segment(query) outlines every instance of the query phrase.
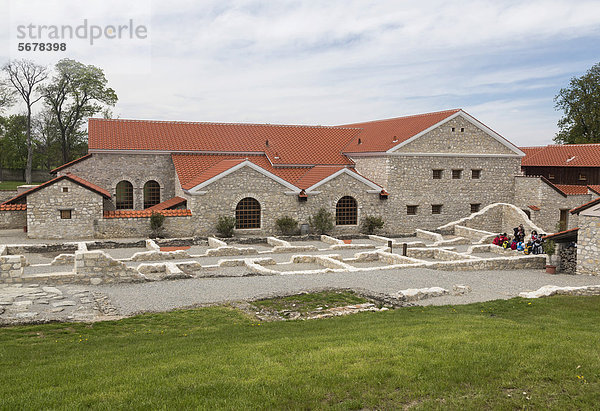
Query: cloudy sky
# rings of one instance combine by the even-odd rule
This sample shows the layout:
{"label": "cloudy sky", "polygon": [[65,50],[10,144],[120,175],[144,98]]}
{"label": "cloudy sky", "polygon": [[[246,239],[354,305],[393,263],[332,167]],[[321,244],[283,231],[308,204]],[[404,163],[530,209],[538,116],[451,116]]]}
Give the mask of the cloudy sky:
{"label": "cloudy sky", "polygon": [[[50,66],[64,56],[101,67],[120,98],[114,114],[124,118],[230,122],[282,123],[335,125],[461,107],[520,146],[551,143],[560,114],[554,108],[553,96],[574,76],[579,76],[600,60],[600,0],[490,1],[361,1],[343,0],[313,1],[166,1],[0,0],[1,15],[8,24],[0,25],[0,60],[26,57]],[[81,25],[84,19],[101,27],[128,23],[130,19],[148,29],[147,38],[99,39],[91,46],[88,39],[66,39],[67,51],[17,53],[17,42],[36,40],[16,38],[18,24],[53,25]]]}

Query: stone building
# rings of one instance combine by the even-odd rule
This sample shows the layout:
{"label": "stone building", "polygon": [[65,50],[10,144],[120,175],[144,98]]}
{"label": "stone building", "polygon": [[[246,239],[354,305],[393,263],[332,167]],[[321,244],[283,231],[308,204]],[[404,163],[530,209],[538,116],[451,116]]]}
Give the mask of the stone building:
{"label": "stone building", "polygon": [[590,202],[574,209],[571,212],[579,215],[579,229],[577,235],[577,274],[600,275],[600,197]]}
{"label": "stone building", "polygon": [[[333,234],[357,233],[366,216],[382,216],[385,221],[384,231],[397,234],[414,232],[416,228],[432,229],[471,214],[492,203],[512,203],[527,211],[535,222],[549,232],[553,230],[562,212],[590,200],[592,194],[566,193],[546,179],[522,176],[521,163],[526,153],[461,109],[338,126],[311,126],[154,121],[112,119],[90,119],[88,127],[89,154],[52,171],[62,180],[53,180],[24,196],[18,196],[0,205],[0,221],[12,222],[2,213],[26,212],[30,237],[64,237],[69,236],[110,237],[139,236],[149,234],[148,218],[155,211],[168,216],[165,226],[169,236],[213,235],[219,216],[236,216],[236,234],[276,234],[276,219],[289,215],[304,225],[322,207],[334,215],[335,227]],[[63,184],[77,184],[76,179],[104,190],[106,195],[99,195],[97,189],[73,199],[56,190]],[[45,218],[71,206],[82,218],[72,225]],[[21,203],[19,211],[7,209]]]}

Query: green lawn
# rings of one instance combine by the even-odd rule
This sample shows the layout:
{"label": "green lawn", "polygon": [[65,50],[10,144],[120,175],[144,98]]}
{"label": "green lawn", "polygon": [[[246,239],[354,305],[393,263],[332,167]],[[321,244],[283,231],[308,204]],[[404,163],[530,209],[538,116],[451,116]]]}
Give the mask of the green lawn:
{"label": "green lawn", "polygon": [[516,299],[464,306],[416,307],[320,320],[259,323],[230,308],[218,307],[140,316],[119,321],[92,324],[54,324],[0,329],[0,409],[78,408],[133,409],[163,408],[240,409],[304,409],[325,408],[348,409],[396,409],[401,407],[467,409],[594,409],[600,404],[600,297],[561,297],[534,300]]}
{"label": "green lawn", "polygon": [[16,190],[18,186],[26,184],[25,182],[21,181],[4,181],[0,182],[0,190]]}

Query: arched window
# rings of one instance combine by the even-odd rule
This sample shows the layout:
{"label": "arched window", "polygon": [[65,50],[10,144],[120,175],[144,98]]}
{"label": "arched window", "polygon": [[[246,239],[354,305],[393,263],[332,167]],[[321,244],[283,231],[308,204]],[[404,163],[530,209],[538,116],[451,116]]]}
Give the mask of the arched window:
{"label": "arched window", "polygon": [[236,209],[236,229],[247,229],[260,228],[261,212],[261,208],[260,204],[257,200],[253,198],[248,197],[243,199],[237,204]]}
{"label": "arched window", "polygon": [[357,225],[357,201],[353,197],[349,196],[344,196],[337,202],[336,207],[336,225]]}
{"label": "arched window", "polygon": [[148,208],[160,203],[160,185],[155,180],[151,180],[146,182],[143,189],[144,195],[144,209]]}
{"label": "arched window", "polygon": [[133,209],[133,188],[132,184],[128,181],[123,180],[118,183],[116,187],[116,210],[123,209]]}

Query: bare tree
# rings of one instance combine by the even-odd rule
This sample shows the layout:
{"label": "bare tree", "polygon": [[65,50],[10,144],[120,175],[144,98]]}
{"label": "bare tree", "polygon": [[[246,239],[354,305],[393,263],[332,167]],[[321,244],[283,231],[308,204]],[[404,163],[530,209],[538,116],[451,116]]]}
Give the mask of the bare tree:
{"label": "bare tree", "polygon": [[43,97],[40,91],[41,83],[45,81],[48,75],[46,67],[37,64],[28,60],[15,60],[6,64],[3,69],[7,74],[9,83],[23,100],[27,108],[27,131],[26,135],[27,153],[27,160],[25,174],[26,183],[31,183],[31,175],[33,159],[32,124],[32,106]]}

